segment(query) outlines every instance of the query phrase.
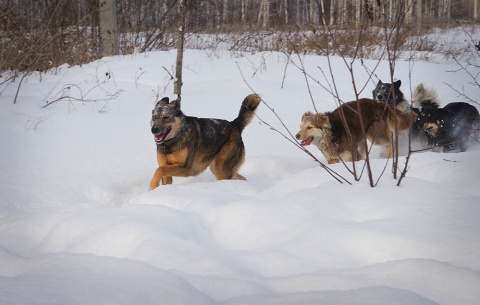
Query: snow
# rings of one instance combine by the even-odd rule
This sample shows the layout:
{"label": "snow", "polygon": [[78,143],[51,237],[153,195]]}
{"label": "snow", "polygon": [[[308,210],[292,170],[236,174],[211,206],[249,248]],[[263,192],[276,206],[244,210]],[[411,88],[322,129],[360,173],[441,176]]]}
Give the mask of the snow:
{"label": "snow", "polygon": [[[18,83],[1,88],[0,107],[0,304],[223,304],[227,305],[264,304],[472,305],[479,304],[480,294],[480,144],[475,144],[464,153],[423,152],[412,155],[406,177],[399,187],[391,172],[391,160],[383,173],[387,161],[379,157],[381,150],[375,148],[371,160],[376,187],[370,188],[366,174],[356,182],[341,163],[329,166],[352,184],[337,182],[310,157],[280,134],[297,133],[302,113],[314,110],[303,73],[291,63],[286,67],[286,56],[280,52],[236,53],[187,50],[185,55],[182,109],[187,115],[231,120],[237,115],[242,99],[254,89],[275,112],[262,103],[256,117],[243,133],[247,159],[240,172],[248,181],[216,181],[208,170],[197,177],[175,178],[173,184],[148,191],[149,183],[156,168],[155,144],[150,129],[150,112],[161,97],[173,97],[173,82],[165,70],[173,69],[176,51],[162,51],[104,58],[82,66],[62,67],[48,72],[27,76],[15,105],[13,100]],[[475,97],[478,92],[466,74],[456,69],[455,63],[438,63],[397,61],[395,78],[402,80],[402,91],[410,98],[412,88],[421,81],[437,90],[443,104],[461,100],[449,85],[456,87]],[[332,57],[335,83],[344,102],[354,98],[350,76],[341,57]],[[321,70],[328,71],[327,58],[318,56],[303,56],[292,60],[302,61],[311,76],[329,88]],[[319,111],[334,110],[335,100],[319,85],[310,79],[310,90]],[[363,97],[369,97],[377,79],[368,80],[368,74],[360,63],[354,63],[355,79]],[[381,79],[389,82],[388,63],[382,62],[374,73]],[[321,161],[326,162],[316,147],[310,146],[309,151]],[[378,62],[364,61],[365,66],[372,70]],[[64,98],[44,108],[46,103],[62,97],[63,91]],[[403,169],[406,157],[400,156],[399,165]]]}

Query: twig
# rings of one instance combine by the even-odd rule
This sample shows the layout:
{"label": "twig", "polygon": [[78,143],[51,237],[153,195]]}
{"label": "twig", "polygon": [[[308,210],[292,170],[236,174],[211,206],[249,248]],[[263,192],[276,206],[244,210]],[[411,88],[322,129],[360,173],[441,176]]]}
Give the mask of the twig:
{"label": "twig", "polygon": [[[302,150],[310,156],[324,169],[336,180],[341,183],[345,182],[351,185],[349,181],[336,172],[331,169],[316,158],[313,154],[293,140],[291,140],[296,138],[293,135],[288,129],[281,118],[277,114],[272,107],[270,107],[262,98],[262,101],[266,106],[277,118],[289,135],[291,137],[288,137],[270,124],[262,119],[258,115],[254,114],[260,121],[262,123],[268,126],[272,130],[276,132],[293,144],[298,148]],[[246,80],[244,75],[240,68],[240,67],[237,61],[236,63],[243,80],[253,93],[255,91],[249,84]]]}
{"label": "twig", "polygon": [[169,74],[171,80],[175,80],[175,78],[171,72],[170,74],[170,70],[169,72],[163,65],[162,67],[167,73],[168,74]]}

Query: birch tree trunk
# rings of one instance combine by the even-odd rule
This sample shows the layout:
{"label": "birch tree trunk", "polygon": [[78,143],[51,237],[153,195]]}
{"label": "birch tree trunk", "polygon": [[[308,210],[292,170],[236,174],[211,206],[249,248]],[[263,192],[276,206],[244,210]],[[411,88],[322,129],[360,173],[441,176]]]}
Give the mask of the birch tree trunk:
{"label": "birch tree trunk", "polygon": [[260,28],[261,24],[261,20],[263,8],[264,2],[263,0],[260,4],[260,7],[258,13],[257,20],[257,24]]}
{"label": "birch tree trunk", "polygon": [[270,0],[262,0],[261,5],[259,12],[258,22],[264,29],[268,27],[269,25],[270,5]]}
{"label": "birch tree trunk", "polygon": [[362,22],[361,17],[362,4],[362,0],[356,0],[355,3],[356,25],[359,26],[360,26]]}
{"label": "birch tree trunk", "polygon": [[422,19],[422,0],[417,0],[416,7],[416,18],[418,23],[420,23]]}
{"label": "birch tree trunk", "polygon": [[247,25],[246,24],[246,2],[247,1],[243,0],[241,2],[241,14],[240,21],[243,26]]}
{"label": "birch tree trunk", "polygon": [[322,25],[326,25],[325,14],[324,2],[323,0],[319,0],[320,4],[320,10],[319,14],[320,12],[321,23]]}
{"label": "birch tree trunk", "polygon": [[186,14],[185,3],[186,0],[179,0],[179,12],[177,38],[177,44],[176,42],[177,49],[176,68],[176,72],[174,86],[174,94],[181,95],[181,89],[183,84],[182,77],[183,55],[184,48],[185,26],[185,18]]}
{"label": "birch tree trunk", "polygon": [[110,56],[118,54],[118,38],[117,19],[116,0],[99,0],[99,28],[100,40],[101,54],[104,56]]}
{"label": "birch tree trunk", "polygon": [[263,28],[267,28],[270,24],[269,20],[270,18],[270,0],[265,0],[264,10],[263,19]]}
{"label": "birch tree trunk", "polygon": [[473,16],[474,20],[477,20],[478,18],[478,2],[477,0],[473,0]]}

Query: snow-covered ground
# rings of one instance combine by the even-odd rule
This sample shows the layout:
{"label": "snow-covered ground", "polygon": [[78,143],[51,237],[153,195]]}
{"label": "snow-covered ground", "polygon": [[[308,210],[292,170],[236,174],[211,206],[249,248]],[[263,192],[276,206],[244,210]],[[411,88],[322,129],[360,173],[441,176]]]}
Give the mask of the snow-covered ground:
{"label": "snow-covered ground", "polygon": [[[248,181],[216,181],[209,171],[196,177],[174,178],[174,184],[147,191],[156,166],[155,146],[149,123],[152,108],[161,96],[173,97],[173,83],[168,74],[175,62],[175,50],[106,58],[82,66],[62,67],[49,73],[31,75],[24,81],[15,106],[13,100],[18,83],[8,86],[0,96],[0,304],[189,304],[247,304],[404,305],[411,304],[474,305],[480,303],[480,144],[474,145],[464,153],[418,152],[411,157],[407,176],[398,187],[391,173],[391,160],[382,176],[387,161],[374,151],[372,163],[374,180],[381,179],[375,188],[370,188],[366,173],[356,182],[342,164],[329,166],[353,185],[338,183],[310,157],[280,134],[297,133],[302,113],[313,110],[310,91],[320,112],[336,108],[334,100],[315,80],[328,87],[322,71],[328,75],[327,57],[303,56],[302,61],[311,77],[308,88],[303,73],[291,63],[287,65],[285,54],[268,52],[247,54],[187,50],[185,56],[182,108],[186,115],[232,119],[237,115],[242,99],[254,89],[275,112],[262,103],[253,122],[243,132],[246,149],[246,161],[240,171]],[[469,84],[471,79],[454,64],[398,61],[394,76],[402,81],[403,92],[410,98],[411,87],[421,82],[437,90],[443,103],[462,101],[450,85],[477,99],[479,89]],[[351,78],[342,59],[331,57],[335,84],[341,98],[346,101],[354,98]],[[368,80],[368,74],[360,63],[355,62],[355,80],[362,97],[370,97],[377,79]],[[389,81],[388,65],[383,61],[374,73],[384,81]],[[325,160],[316,147],[310,145],[309,149],[320,161]],[[377,62],[365,61],[365,66],[373,70]],[[400,169],[404,168],[405,158],[400,157]],[[60,98],[45,109],[41,106]]]}

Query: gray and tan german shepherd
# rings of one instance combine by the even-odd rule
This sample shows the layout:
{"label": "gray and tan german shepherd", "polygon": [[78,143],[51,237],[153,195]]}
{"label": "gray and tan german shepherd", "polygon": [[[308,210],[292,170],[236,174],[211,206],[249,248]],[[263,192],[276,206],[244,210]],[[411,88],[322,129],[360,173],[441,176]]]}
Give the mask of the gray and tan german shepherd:
{"label": "gray and tan german shepherd", "polygon": [[180,97],[170,103],[168,96],[158,102],[152,112],[151,128],[157,147],[157,160],[159,166],[156,170],[150,184],[150,190],[157,188],[161,181],[163,185],[172,183],[172,176],[184,177],[197,175],[204,171],[208,166],[218,180],[229,179],[246,180],[237,172],[245,159],[245,150],[241,135],[242,131],[252,120],[255,111],[261,100],[257,94],[251,94],[244,99],[237,117],[231,122],[219,119],[199,118],[185,115],[180,108]]}

